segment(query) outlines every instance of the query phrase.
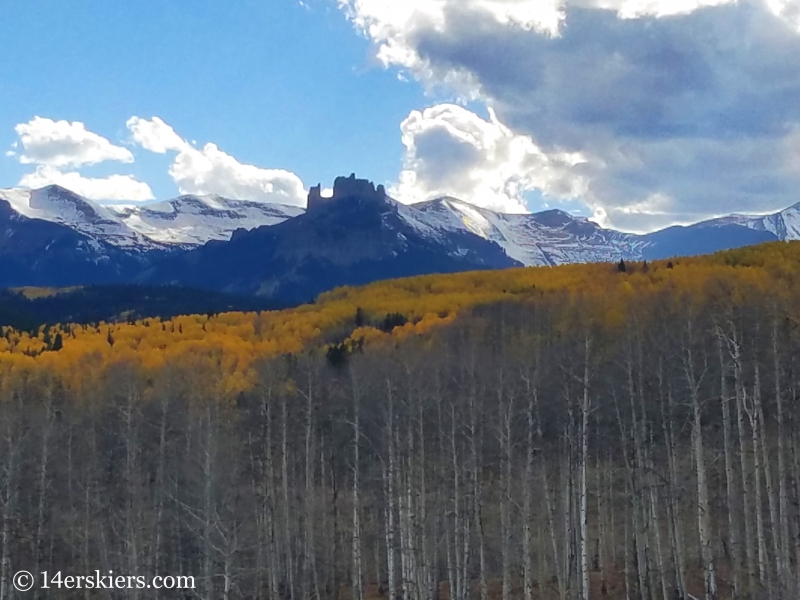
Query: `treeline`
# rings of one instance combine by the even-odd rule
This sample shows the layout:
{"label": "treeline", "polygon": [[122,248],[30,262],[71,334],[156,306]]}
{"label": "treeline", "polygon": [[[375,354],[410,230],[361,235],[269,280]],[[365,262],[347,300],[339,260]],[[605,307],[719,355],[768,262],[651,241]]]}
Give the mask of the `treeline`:
{"label": "treeline", "polygon": [[[229,360],[223,345],[185,344],[181,352],[147,362],[146,337],[181,336],[182,323],[200,328],[196,320],[141,324],[149,333],[117,355],[120,340],[80,357],[73,374],[60,363],[70,350],[108,333],[83,331],[65,338],[62,349],[0,362],[0,600],[12,597],[11,577],[16,570],[93,574],[95,569],[133,575],[195,575],[199,598],[466,600],[744,598],[796,598],[800,592],[800,350],[798,264],[777,246],[671,269],[601,265],[582,272],[586,285],[525,292],[525,300],[495,301],[465,309],[441,326],[421,330],[413,314],[390,310],[409,319],[387,334],[379,330],[386,319],[357,313],[308,339],[344,336],[348,339],[284,354],[272,350],[250,360],[239,386],[229,380],[244,367]],[[255,333],[252,317],[230,318],[224,334],[254,341],[281,330],[274,314]],[[39,597],[106,598],[95,590],[51,590]],[[178,597],[172,593],[130,590],[125,597]],[[207,336],[222,335],[219,321],[204,320]]]}
{"label": "treeline", "polygon": [[185,314],[214,314],[223,312],[276,310],[287,307],[270,300],[256,297],[242,297],[172,286],[154,287],[131,285],[90,286],[60,289],[52,288],[23,288],[8,290],[0,290],[0,325],[26,331],[34,331],[44,324],[53,325],[60,323],[83,324],[120,321],[127,322],[156,317],[166,319]]}

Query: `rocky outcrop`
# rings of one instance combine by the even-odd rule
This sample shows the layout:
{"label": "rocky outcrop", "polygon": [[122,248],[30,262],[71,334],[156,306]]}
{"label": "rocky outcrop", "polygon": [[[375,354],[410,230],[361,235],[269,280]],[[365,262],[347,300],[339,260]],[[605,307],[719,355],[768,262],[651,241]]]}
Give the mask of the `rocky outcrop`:
{"label": "rocky outcrop", "polygon": [[386,197],[386,192],[383,185],[376,186],[371,181],[364,179],[358,179],[354,173],[347,177],[337,177],[334,182],[333,193],[331,197],[323,197],[321,185],[311,187],[308,196],[307,211],[314,211],[329,205],[344,198],[358,197],[364,200],[384,201]]}

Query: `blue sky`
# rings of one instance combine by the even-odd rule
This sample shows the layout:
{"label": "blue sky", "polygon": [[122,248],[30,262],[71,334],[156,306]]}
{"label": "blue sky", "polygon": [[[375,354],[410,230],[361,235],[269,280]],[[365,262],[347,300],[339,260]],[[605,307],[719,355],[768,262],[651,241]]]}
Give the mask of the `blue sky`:
{"label": "blue sky", "polygon": [[491,209],[510,211],[556,207],[589,215],[602,224],[638,232],[734,212],[768,213],[800,200],[800,6],[800,0],[409,0],[181,0],[127,3],[102,0],[0,2],[0,187],[61,184],[98,201],[165,199],[181,193],[206,193],[302,205],[307,187],[353,171],[383,184],[404,203],[450,194]]}
{"label": "blue sky", "polygon": [[[0,2],[0,20],[4,58],[0,64],[0,139],[7,149],[17,138],[13,127],[36,116],[84,122],[88,129],[120,144],[130,136],[124,125],[131,116],[159,116],[187,139],[214,143],[244,163],[294,171],[308,186],[320,181],[329,186],[336,175],[355,171],[385,183],[397,177],[402,149],[398,126],[411,110],[426,103],[421,87],[398,82],[397,73],[382,69],[370,55],[370,41],[356,34],[342,12],[333,3],[317,2],[306,7],[296,2],[251,0],[121,3],[104,0]],[[104,163],[85,170],[86,176],[102,176],[115,171],[130,173],[147,182],[159,199],[179,193],[167,173],[169,158],[133,149],[136,161],[125,168]],[[14,186],[30,168],[9,157],[0,160],[0,187]]]}

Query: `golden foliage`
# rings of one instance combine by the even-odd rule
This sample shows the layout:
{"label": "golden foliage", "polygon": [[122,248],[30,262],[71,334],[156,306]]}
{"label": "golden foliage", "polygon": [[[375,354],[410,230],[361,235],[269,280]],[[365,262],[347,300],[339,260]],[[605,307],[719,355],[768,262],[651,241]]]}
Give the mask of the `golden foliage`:
{"label": "golden foliage", "polygon": [[[146,371],[156,372],[164,365],[190,362],[198,368],[211,365],[224,379],[213,384],[215,394],[230,396],[249,388],[254,382],[253,365],[259,359],[300,352],[310,347],[324,347],[332,331],[350,346],[378,344],[394,339],[424,334],[451,322],[466,310],[500,301],[531,302],[553,294],[575,299],[590,299],[593,312],[585,317],[612,327],[623,325],[629,307],[634,300],[666,291],[682,296],[687,303],[706,301],[711,293],[716,301],[736,306],[744,295],[766,293],[779,295],[800,292],[800,244],[779,242],[701,257],[676,260],[670,269],[667,261],[628,264],[624,274],[611,264],[574,265],[425,276],[378,282],[361,288],[343,287],[321,295],[316,303],[282,311],[261,313],[228,313],[215,316],[189,315],[163,321],[154,317],[132,323],[101,323],[93,326],[63,325],[30,333],[0,328],[0,386],[7,380],[26,376],[40,368],[52,371],[76,391],[110,365],[128,363]],[[386,332],[378,327],[383,317],[399,313],[408,321]],[[355,316],[358,309],[368,322],[356,326]],[[57,335],[61,342],[59,351],[52,351]]]}

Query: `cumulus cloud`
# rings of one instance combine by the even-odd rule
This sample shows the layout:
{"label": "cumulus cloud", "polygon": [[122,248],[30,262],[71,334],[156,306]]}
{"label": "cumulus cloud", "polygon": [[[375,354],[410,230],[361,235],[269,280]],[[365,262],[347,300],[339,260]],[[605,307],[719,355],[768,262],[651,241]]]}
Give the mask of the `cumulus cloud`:
{"label": "cumulus cloud", "polygon": [[135,159],[129,149],[114,144],[107,139],[89,130],[80,122],[58,121],[37,116],[25,123],[19,124],[14,128],[20,139],[11,146],[15,149],[5,153],[10,157],[16,157],[20,163],[36,165],[35,171],[24,175],[18,184],[23,187],[38,188],[53,184],[60,185],[88,198],[96,200],[129,200],[140,201],[153,199],[153,194],[149,186],[129,175],[113,175],[102,178],[89,178],[76,171],[63,171],[67,168],[79,168],[109,161],[131,163]]}
{"label": "cumulus cloud", "polygon": [[154,199],[153,193],[147,184],[139,181],[128,175],[114,175],[104,178],[88,178],[76,172],[63,172],[50,166],[40,165],[35,172],[25,175],[20,182],[20,186],[34,189],[54,184],[59,185],[85,197],[95,200],[118,200],[141,201]]}
{"label": "cumulus cloud", "polygon": [[404,168],[398,186],[391,192],[399,199],[406,202],[415,202],[442,196],[454,196],[484,207],[505,212],[525,212],[523,195],[526,191],[537,189],[558,198],[571,198],[582,194],[581,178],[572,173],[573,167],[583,162],[579,154],[561,154],[547,155],[527,136],[515,134],[500,122],[491,109],[488,121],[458,105],[445,104],[414,112],[402,123],[402,139],[405,146]]}
{"label": "cumulus cloud", "polygon": [[276,169],[266,169],[242,163],[210,142],[199,150],[176,133],[173,128],[157,117],[146,119],[134,116],[126,123],[134,141],[147,150],[158,153],[176,152],[175,158],[169,172],[182,194],[214,194],[234,199],[258,200],[300,206],[305,206],[307,195],[304,185],[298,176],[288,171]]}
{"label": "cumulus cloud", "polygon": [[[399,67],[427,85],[445,85],[464,98],[483,100],[512,135],[528,139],[546,157],[580,155],[583,161],[567,169],[584,193],[582,197],[601,222],[635,231],[737,211],[763,212],[796,203],[800,172],[787,166],[796,163],[796,132],[800,122],[800,63],[792,58],[800,55],[800,0],[567,0],[540,2],[533,0],[413,0],[392,4],[379,0],[339,0],[356,26],[374,42],[384,65]],[[475,157],[464,151],[462,158],[468,165]],[[427,177],[439,176],[429,168]]]}
{"label": "cumulus cloud", "polygon": [[21,163],[42,165],[58,168],[92,165],[107,161],[133,162],[133,154],[127,149],[113,144],[107,139],[86,129],[85,125],[80,122],[57,121],[36,116],[26,123],[20,123],[14,128],[20,139],[23,151],[19,158]]}
{"label": "cumulus cloud", "polygon": [[169,151],[180,152],[189,149],[190,145],[175,132],[173,128],[168,125],[160,118],[144,119],[134,116],[128,120],[126,124],[132,135],[134,141],[148,151],[163,154]]}

